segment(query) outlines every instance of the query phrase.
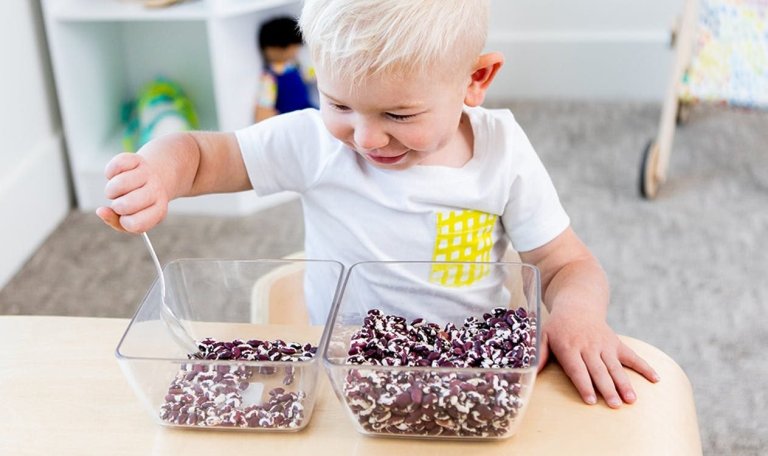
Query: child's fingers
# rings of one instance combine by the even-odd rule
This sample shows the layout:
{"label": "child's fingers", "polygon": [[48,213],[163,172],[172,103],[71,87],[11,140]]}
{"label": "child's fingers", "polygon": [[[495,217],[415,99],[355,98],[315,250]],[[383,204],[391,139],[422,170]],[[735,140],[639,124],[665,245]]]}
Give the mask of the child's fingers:
{"label": "child's fingers", "polygon": [[618,356],[621,364],[637,372],[650,381],[655,383],[660,380],[658,373],[642,358],[631,349],[622,343],[619,348]]}
{"label": "child's fingers", "polygon": [[140,188],[146,184],[147,180],[147,174],[138,167],[118,174],[110,178],[105,188],[105,197],[113,200]]}
{"label": "child's fingers", "polygon": [[624,367],[616,356],[610,356],[606,353],[603,353],[602,358],[611,376],[615,389],[618,393],[622,401],[629,404],[634,403],[636,399],[636,395],[631,383],[630,379]]}
{"label": "child's fingers", "polygon": [[119,223],[127,232],[137,234],[148,231],[158,224],[165,217],[166,209],[164,205],[158,204],[154,204],[133,214],[120,216]]}
{"label": "child's fingers", "polygon": [[562,355],[558,354],[558,361],[564,371],[576,388],[579,394],[585,402],[591,405],[596,403],[597,399],[590,374],[584,361],[578,352],[574,354]]}
{"label": "child's fingers", "polygon": [[121,216],[131,215],[139,212],[149,207],[158,202],[158,196],[157,192],[153,192],[147,185],[138,189],[114,199],[110,205],[110,208],[116,213]]}
{"label": "child's fingers", "polygon": [[141,163],[142,159],[140,155],[133,153],[129,153],[125,152],[117,155],[110,160],[105,169],[105,174],[107,179],[111,179],[115,176],[119,174],[136,168]]}
{"label": "child's fingers", "polygon": [[102,207],[97,209],[97,215],[107,224],[118,231],[134,233],[139,233],[147,231],[159,223],[165,216],[167,209],[167,203],[160,202],[156,189],[157,185],[150,185],[150,174],[140,155],[132,153],[123,153],[114,157],[105,168],[105,174],[108,180],[105,190],[105,196],[112,201],[110,207]]}
{"label": "child's fingers", "polygon": [[120,224],[119,218],[120,216],[114,212],[111,208],[105,207],[99,207],[96,211],[97,216],[102,219],[105,223],[114,229],[121,232],[125,232],[126,231]]}
{"label": "child's fingers", "polygon": [[614,380],[606,364],[599,355],[586,355],[585,353],[584,358],[592,380],[598,391],[605,400],[609,407],[613,408],[617,408],[621,406],[622,401],[618,394]]}

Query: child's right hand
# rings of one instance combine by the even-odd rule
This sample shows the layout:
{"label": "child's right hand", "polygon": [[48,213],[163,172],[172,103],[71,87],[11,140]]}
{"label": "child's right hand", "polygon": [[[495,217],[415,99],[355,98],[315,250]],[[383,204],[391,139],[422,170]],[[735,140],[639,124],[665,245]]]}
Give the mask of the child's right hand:
{"label": "child's right hand", "polygon": [[159,171],[153,168],[143,156],[135,153],[121,153],[113,158],[106,167],[105,172],[108,182],[105,188],[105,196],[113,202],[107,207],[99,207],[96,213],[104,222],[116,230],[123,232],[138,233],[148,231],[162,221],[167,214],[169,198]]}

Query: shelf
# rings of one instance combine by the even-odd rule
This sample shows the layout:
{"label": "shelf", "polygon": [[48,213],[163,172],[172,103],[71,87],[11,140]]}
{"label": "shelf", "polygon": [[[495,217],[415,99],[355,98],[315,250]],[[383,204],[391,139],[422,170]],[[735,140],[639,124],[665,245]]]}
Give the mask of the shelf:
{"label": "shelf", "polygon": [[266,10],[277,7],[296,4],[296,0],[207,0],[212,12],[213,16],[219,18],[224,18],[252,13]]}
{"label": "shelf", "polygon": [[47,0],[51,16],[57,20],[74,22],[137,21],[173,21],[204,20],[210,18],[223,18],[256,12],[275,7],[295,3],[295,0],[190,0],[164,8],[147,8],[143,6],[140,0]]}
{"label": "shelf", "polygon": [[[94,173],[99,172],[103,173],[104,169],[113,156],[126,151],[123,149],[123,142],[124,126],[118,125],[113,128],[104,141],[99,144],[94,149],[83,148],[77,158],[72,164],[76,172],[81,172]],[[201,117],[201,130],[208,131],[212,131],[216,130],[214,120],[206,117]]]}
{"label": "shelf", "polygon": [[122,130],[116,129],[100,146],[89,150],[83,148],[71,165],[75,173],[81,173],[95,174],[99,173],[103,174],[106,166],[111,159],[113,157],[122,151]]}
{"label": "shelf", "polygon": [[[67,145],[79,209],[90,210],[108,203],[104,197],[105,178],[104,169],[111,158],[122,151],[121,109],[126,99],[134,97],[145,84],[161,75],[179,83],[193,102],[200,121],[200,129],[211,131],[233,131],[252,123],[253,103],[257,97],[261,58],[254,42],[254,35],[259,23],[275,15],[298,15],[301,0],[190,0],[161,9],[147,9],[137,0],[41,0]],[[295,197],[287,194],[259,197],[254,192],[182,198],[171,203],[169,211],[216,215],[244,215]]]}
{"label": "shelf", "polygon": [[49,0],[51,17],[63,21],[80,21],[84,22],[113,21],[149,21],[198,20],[205,19],[209,13],[207,5],[202,1],[186,2],[168,8],[156,9],[149,9],[142,6],[138,1],[123,0],[69,0],[57,1]]}

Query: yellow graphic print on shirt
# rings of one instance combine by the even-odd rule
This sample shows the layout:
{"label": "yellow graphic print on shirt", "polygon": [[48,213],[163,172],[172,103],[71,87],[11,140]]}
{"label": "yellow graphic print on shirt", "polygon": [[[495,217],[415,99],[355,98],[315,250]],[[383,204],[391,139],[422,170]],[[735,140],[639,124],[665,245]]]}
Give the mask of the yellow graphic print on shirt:
{"label": "yellow graphic print on shirt", "polygon": [[[479,262],[491,261],[492,235],[498,216],[474,210],[460,210],[437,213],[437,219],[436,223],[437,233],[432,261]],[[487,265],[475,264],[433,264],[430,276],[430,282],[450,287],[468,286],[488,275],[489,269]]]}

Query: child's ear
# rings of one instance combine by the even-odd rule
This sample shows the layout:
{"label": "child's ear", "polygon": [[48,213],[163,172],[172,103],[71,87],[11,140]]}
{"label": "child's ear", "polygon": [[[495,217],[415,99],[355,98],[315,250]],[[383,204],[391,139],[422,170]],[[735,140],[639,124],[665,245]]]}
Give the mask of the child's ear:
{"label": "child's ear", "polygon": [[466,105],[472,107],[481,105],[483,103],[487,90],[504,62],[504,58],[502,54],[498,52],[493,52],[480,55],[472,70],[464,101]]}

